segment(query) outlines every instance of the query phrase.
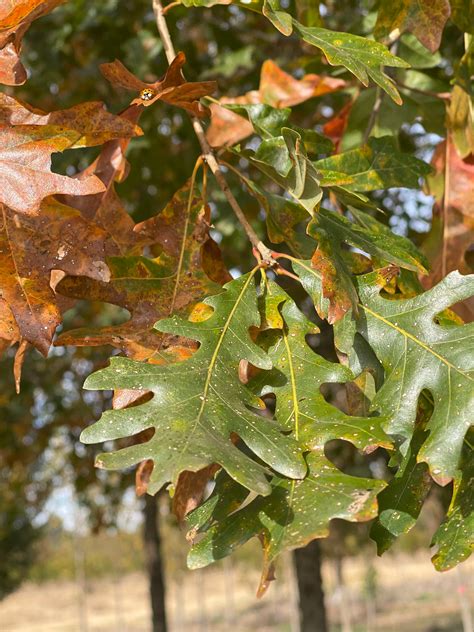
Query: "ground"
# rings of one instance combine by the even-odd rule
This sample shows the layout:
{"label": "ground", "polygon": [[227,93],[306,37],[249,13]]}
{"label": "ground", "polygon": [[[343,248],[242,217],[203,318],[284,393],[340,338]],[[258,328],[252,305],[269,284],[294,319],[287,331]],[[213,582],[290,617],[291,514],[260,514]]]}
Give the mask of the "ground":
{"label": "ground", "polygon": [[[435,572],[425,555],[397,555],[375,560],[375,579],[370,567],[373,558],[351,559],[344,564],[345,589],[337,589],[334,563],[325,563],[324,572],[331,631],[356,632],[463,632],[462,607],[464,603],[464,625],[468,624],[469,613],[465,607],[473,596],[474,563],[468,561],[458,569],[442,574]],[[255,591],[258,580],[258,571],[227,561],[211,569],[184,573],[168,590],[167,601],[171,632],[228,632],[293,632],[297,630],[297,594],[290,564],[280,565],[279,580],[272,585],[264,599],[256,600]],[[0,632],[150,632],[146,577],[139,573],[132,573],[120,578],[66,582],[29,583],[0,603]],[[376,599],[367,597],[367,591],[372,594],[375,585]],[[341,618],[341,613],[345,613],[345,625]]]}

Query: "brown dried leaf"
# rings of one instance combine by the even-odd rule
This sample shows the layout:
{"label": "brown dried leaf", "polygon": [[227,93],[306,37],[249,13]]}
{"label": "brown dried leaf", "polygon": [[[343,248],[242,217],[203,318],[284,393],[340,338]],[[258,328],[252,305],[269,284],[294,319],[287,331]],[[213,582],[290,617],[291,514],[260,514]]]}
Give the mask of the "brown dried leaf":
{"label": "brown dried leaf", "polygon": [[[37,216],[20,215],[2,204],[2,217],[0,231],[0,276],[2,291],[2,298],[10,309],[21,338],[29,342],[46,355],[56,328],[61,319],[55,295],[50,283],[51,272],[56,269],[72,275],[80,274],[104,281],[109,280],[109,271],[104,261],[104,241],[105,235],[101,229],[89,223],[76,211],[49,197],[41,206],[41,214]],[[9,314],[3,309],[5,316],[0,319],[3,331],[1,335],[5,339],[15,341],[16,335],[10,336]]]}
{"label": "brown dried leaf", "polygon": [[212,479],[215,474],[220,468],[218,464],[213,464],[196,472],[186,471],[182,472],[179,477],[173,499],[172,506],[173,512],[181,523],[185,519],[186,515],[199,506],[203,498],[207,483]]}
{"label": "brown dried leaf", "polygon": [[[220,287],[211,281],[203,270],[202,261],[202,249],[209,239],[209,209],[194,195],[190,201],[190,181],[174,195],[174,197],[159,215],[136,226],[135,231],[139,236],[142,244],[147,244],[153,249],[157,247],[162,251],[154,260],[144,257],[112,257],[107,260],[113,274],[110,283],[97,282],[86,278],[66,278],[58,285],[58,291],[67,296],[103,301],[125,307],[132,315],[130,320],[121,325],[99,329],[83,329],[66,332],[59,337],[58,344],[72,344],[83,346],[111,344],[135,359],[159,360],[160,356],[169,346],[176,347],[178,355],[186,354],[186,348],[178,341],[169,336],[164,337],[152,328],[155,322],[177,311],[189,308],[202,296],[216,291]],[[222,267],[222,263],[215,258],[214,267],[217,271]]]}
{"label": "brown dried leaf", "polygon": [[33,21],[52,11],[56,7],[65,0],[0,0],[0,83],[8,85],[21,85],[26,81],[27,77],[26,71],[19,58],[23,37]]}
{"label": "brown dried leaf", "polygon": [[82,132],[51,125],[21,125],[12,127],[0,127],[0,202],[20,213],[35,214],[38,210],[44,197],[58,193],[81,195],[96,193],[103,190],[103,186],[99,179],[93,176],[81,181],[51,172],[51,154],[74,147],[83,136]]}
{"label": "brown dried leaf", "polygon": [[[106,243],[106,252],[108,256],[119,254],[130,254],[140,243],[140,237],[133,231],[135,224],[124,208],[115,190],[114,183],[123,181],[128,174],[128,163],[124,155],[132,138],[125,137],[112,140],[105,143],[99,156],[89,167],[76,176],[78,180],[83,180],[93,175],[99,178],[104,186],[104,190],[97,194],[82,196],[63,196],[63,201],[72,207],[80,211],[85,218],[95,223],[108,233],[109,238]],[[138,105],[131,105],[119,115],[127,124],[139,129],[136,124],[143,110]]]}
{"label": "brown dried leaf", "polygon": [[184,53],[180,52],[172,62],[163,78],[153,83],[145,83],[132,74],[119,60],[101,65],[101,70],[104,76],[113,84],[122,88],[140,93],[139,97],[133,100],[131,103],[147,107],[159,100],[186,110],[194,116],[203,117],[209,114],[208,109],[199,102],[200,98],[212,94],[216,88],[216,81],[194,82],[187,82],[181,72],[186,60]]}
{"label": "brown dried leaf", "polygon": [[154,466],[154,462],[151,458],[140,463],[137,468],[135,476],[135,485],[137,496],[143,496],[147,491],[149,482]]}
{"label": "brown dried leaf", "polygon": [[26,351],[28,347],[28,341],[22,340],[19,345],[15,354],[13,371],[15,383],[15,389],[17,394],[21,393],[20,392],[20,388],[22,368],[25,356]]}
{"label": "brown dried leaf", "polygon": [[123,116],[117,116],[107,111],[104,102],[85,102],[65,110],[59,110],[48,113],[36,108],[5,94],[0,93],[0,126],[34,125],[43,126],[47,125],[56,126],[70,130],[77,135],[71,148],[100,145],[112,139],[121,138],[129,139],[134,136],[139,136],[143,134],[142,130],[136,125],[136,121],[132,121]]}

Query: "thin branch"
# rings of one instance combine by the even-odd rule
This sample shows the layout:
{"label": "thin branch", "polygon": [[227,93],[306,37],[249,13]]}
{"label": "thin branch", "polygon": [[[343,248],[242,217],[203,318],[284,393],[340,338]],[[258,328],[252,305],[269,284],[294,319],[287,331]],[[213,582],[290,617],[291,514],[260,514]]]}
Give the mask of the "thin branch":
{"label": "thin branch", "polygon": [[399,81],[396,82],[397,87],[413,92],[439,99],[444,100],[450,100],[452,94],[448,92],[436,92],[409,86]]}
{"label": "thin branch", "polygon": [[363,143],[366,144],[370,136],[372,130],[374,126],[382,104],[385,94],[380,87],[377,87],[376,92],[376,97],[373,109],[369,118],[369,120],[363,136]]}
{"label": "thin branch", "polygon": [[[218,184],[253,246],[261,254],[263,261],[270,265],[274,262],[271,256],[271,251],[260,239],[246,218],[240,206],[231,191],[214,153],[207,140],[204,129],[200,121],[196,117],[192,117],[192,122],[193,128],[202,149],[202,156],[216,179]],[[161,37],[164,49],[168,62],[171,63],[176,56],[176,53],[170,35],[163,10],[161,0],[153,0],[153,9],[155,14],[157,26]]]}

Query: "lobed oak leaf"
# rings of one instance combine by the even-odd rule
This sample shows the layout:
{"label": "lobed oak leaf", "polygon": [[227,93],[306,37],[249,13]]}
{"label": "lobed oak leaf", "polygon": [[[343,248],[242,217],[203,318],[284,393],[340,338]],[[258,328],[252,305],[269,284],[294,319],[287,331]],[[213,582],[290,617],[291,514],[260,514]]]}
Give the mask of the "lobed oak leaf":
{"label": "lobed oak leaf", "polygon": [[[214,463],[220,464],[233,478],[257,493],[268,494],[270,490],[266,477],[266,468],[254,461],[234,445],[230,437],[236,433],[252,451],[277,471],[291,477],[304,476],[305,466],[296,442],[281,434],[281,426],[256,414],[250,407],[261,407],[262,403],[238,380],[238,366],[241,359],[246,359],[256,366],[269,368],[272,364],[265,352],[253,342],[249,330],[260,322],[254,280],[255,270],[228,283],[223,292],[206,300],[205,304],[213,313],[204,320],[187,320],[175,316],[157,323],[156,330],[202,343],[189,360],[159,366],[131,361],[125,358],[112,358],[111,366],[87,378],[85,388],[145,388],[153,391],[153,399],[132,409],[107,411],[98,422],[83,432],[81,440],[91,443],[133,435],[153,427],[156,432],[147,443],[101,455],[98,460],[99,466],[113,469],[131,465],[145,459],[153,459],[154,465],[148,488],[153,494],[169,481],[175,483],[182,471],[196,471]],[[191,369],[193,380],[182,379]]]}
{"label": "lobed oak leaf", "polygon": [[410,67],[408,63],[390,53],[387,48],[380,43],[349,33],[334,31],[316,27],[306,27],[293,20],[295,28],[304,41],[322,50],[330,65],[342,65],[357,77],[366,87],[369,82],[369,77],[381,87],[397,104],[401,104],[402,100],[398,91],[391,78],[383,72],[383,66],[405,68]]}
{"label": "lobed oak leaf", "polygon": [[209,499],[188,517],[192,541],[198,532],[205,532],[202,539],[193,545],[188,557],[188,565],[192,568],[202,567],[229,554],[252,537],[259,537],[264,553],[264,564],[258,594],[263,594],[269,579],[268,575],[275,560],[283,551],[302,547],[315,538],[325,537],[328,533],[330,521],[335,518],[356,522],[368,520],[376,516],[377,508],[376,496],[385,486],[384,482],[347,475],[335,467],[324,454],[324,444],[333,438],[344,438],[366,452],[372,451],[378,446],[390,447],[390,440],[381,428],[381,418],[350,417],[326,402],[319,389],[324,382],[344,382],[352,378],[351,372],[345,367],[327,361],[311,350],[305,338],[316,329],[300,311],[292,300],[275,284],[267,284],[266,304],[272,312],[276,300],[281,301],[282,329],[264,332],[265,342],[273,366],[270,371],[260,372],[253,382],[255,393],[274,393],[276,397],[275,415],[300,443],[307,454],[308,473],[303,480],[290,480],[276,474],[271,480],[271,494],[251,500],[244,489],[222,473],[218,476],[215,489]]}
{"label": "lobed oak leaf", "polygon": [[65,110],[59,110],[48,113],[36,108],[5,94],[0,93],[0,126],[36,125],[41,126],[55,126],[69,130],[77,135],[73,145],[67,148],[75,148],[100,145],[112,139],[121,138],[129,138],[142,135],[142,131],[135,123],[121,115],[116,115],[107,111],[104,102],[85,102]]}
{"label": "lobed oak leaf", "polygon": [[186,60],[184,53],[180,52],[171,63],[163,78],[153,83],[146,83],[137,78],[118,59],[111,63],[102,64],[100,68],[104,76],[113,84],[122,88],[140,93],[139,97],[133,100],[132,104],[148,107],[159,100],[186,110],[194,116],[203,117],[208,116],[208,109],[199,102],[200,98],[212,94],[216,88],[216,81],[192,82],[187,82],[181,72]]}
{"label": "lobed oak leaf", "polygon": [[189,180],[175,195],[162,212],[155,217],[135,226],[135,233],[139,238],[141,244],[160,249],[160,255],[152,259],[141,256],[112,257],[108,259],[112,277],[109,284],[79,277],[65,278],[58,286],[58,292],[71,297],[102,301],[122,306],[132,313],[131,319],[123,324],[99,329],[81,329],[63,333],[58,337],[58,344],[93,345],[112,344],[136,359],[155,358],[163,344],[163,336],[151,329],[156,321],[177,311],[189,308],[202,296],[219,290],[220,277],[211,281],[213,274],[221,274],[222,265],[215,253],[211,258],[208,274],[203,269],[204,253],[210,240],[208,233],[209,225],[209,208],[203,205],[201,199],[193,195]]}
{"label": "lobed oak leaf", "polygon": [[[99,280],[106,281],[111,277],[104,259],[104,234],[102,230],[86,221],[78,212],[57,202],[52,197],[43,201],[40,214],[36,216],[21,215],[2,204],[2,223],[0,235],[0,283],[3,303],[10,311],[15,323],[14,338],[22,337],[46,355],[56,328],[61,319],[57,298],[51,284],[51,274],[55,269],[71,275],[80,274]],[[4,308],[1,322],[3,338],[8,340],[11,316]],[[7,336],[3,331],[7,325]]]}
{"label": "lobed oak leaf", "polygon": [[0,83],[8,85],[20,85],[26,82],[27,73],[19,58],[21,51],[23,37],[33,21],[50,12],[66,0],[17,0],[13,2],[9,0],[0,0]]}

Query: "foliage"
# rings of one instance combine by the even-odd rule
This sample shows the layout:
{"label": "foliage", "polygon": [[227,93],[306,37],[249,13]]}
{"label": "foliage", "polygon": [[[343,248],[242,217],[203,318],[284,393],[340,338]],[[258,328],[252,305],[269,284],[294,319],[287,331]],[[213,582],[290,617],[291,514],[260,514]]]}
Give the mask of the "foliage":
{"label": "foliage", "polygon": [[[472,37],[460,3],[403,1],[397,11],[386,0],[310,10],[306,2],[195,0],[172,3],[165,19],[159,1],[154,0],[155,17],[144,0],[122,14],[113,0],[89,13],[83,6],[49,0],[0,1],[0,82],[19,87],[27,77],[19,57],[25,32],[39,19],[47,26],[32,37],[31,80],[13,96],[11,87],[0,96],[0,207],[0,352],[15,353],[14,376],[17,386],[29,344],[46,356],[53,345],[110,346],[123,353],[87,379],[86,389],[115,390],[113,408],[81,433],[84,443],[106,443],[107,451],[96,459],[100,468],[125,469],[138,464],[137,491],[155,493],[168,483],[179,519],[189,512],[190,567],[202,566],[226,555],[254,536],[262,542],[265,561],[259,593],[266,589],[278,554],[326,536],[332,519],[360,522],[376,519],[370,532],[381,553],[415,524],[431,485],[452,486],[451,505],[433,541],[438,547],[433,564],[443,571],[469,556],[472,518],[470,415],[473,403],[472,324],[467,324],[474,290],[469,232],[473,218]],[[367,460],[373,451],[390,456],[385,481],[348,472],[334,458],[329,445],[334,441],[351,443]],[[400,216],[420,216],[422,185],[435,201],[432,231],[425,240],[411,230],[403,236],[391,231]],[[42,76],[53,87],[51,56],[66,50],[59,74],[65,96],[44,95]],[[191,62],[184,78],[185,54],[173,50],[166,23],[177,12],[181,28],[170,27]],[[159,80],[151,60],[161,49],[157,24],[169,65]],[[114,115],[91,93],[123,109]],[[110,303],[130,313],[110,318]],[[264,34],[261,47],[251,40],[257,29]],[[131,103],[123,102],[123,89],[132,92]],[[117,92],[101,81],[98,67]],[[278,60],[268,57],[278,43]],[[21,99],[37,99],[41,109]]]}

